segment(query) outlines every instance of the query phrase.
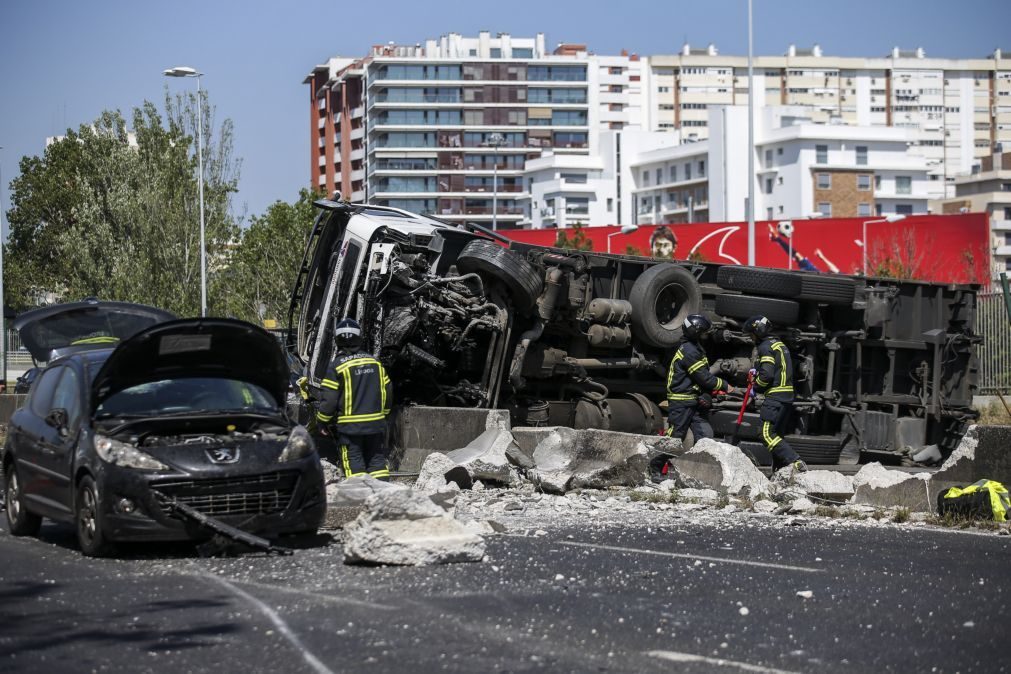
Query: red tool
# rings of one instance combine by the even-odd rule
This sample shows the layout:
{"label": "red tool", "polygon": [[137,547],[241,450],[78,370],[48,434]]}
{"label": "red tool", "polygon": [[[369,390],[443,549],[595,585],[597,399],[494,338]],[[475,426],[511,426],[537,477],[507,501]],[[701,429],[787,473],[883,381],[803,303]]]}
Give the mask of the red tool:
{"label": "red tool", "polygon": [[746,408],[750,400],[754,384],[754,377],[749,371],[748,378],[748,383],[744,395],[742,403],[736,423],[735,431],[732,437],[731,444],[736,445],[738,444],[739,434]]}

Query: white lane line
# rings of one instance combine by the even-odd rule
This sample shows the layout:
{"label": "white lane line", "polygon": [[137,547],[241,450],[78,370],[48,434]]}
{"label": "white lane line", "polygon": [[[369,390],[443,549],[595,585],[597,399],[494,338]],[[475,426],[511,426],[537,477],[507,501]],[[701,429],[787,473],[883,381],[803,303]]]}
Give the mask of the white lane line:
{"label": "white lane line", "polygon": [[227,580],[210,572],[203,572],[201,575],[217,583],[236,595],[244,599],[260,610],[274,625],[277,629],[300,653],[308,665],[319,674],[335,674],[308,650],[299,638],[273,609],[260,600],[234,585]]}
{"label": "white lane line", "polygon": [[273,585],[252,581],[236,581],[238,584],[255,588],[302,596],[320,601],[341,604],[346,604],[359,607],[380,610],[397,610],[399,607],[345,597],[326,594],[324,589],[312,591]]}
{"label": "white lane line", "polygon": [[673,662],[687,663],[692,662],[704,663],[724,667],[732,667],[745,671],[763,674],[798,674],[787,670],[772,668],[719,658],[713,658],[687,653],[659,650],[646,652],[648,656]]}
{"label": "white lane line", "polygon": [[649,550],[567,541],[560,541],[555,544],[613,551],[653,555],[689,559],[694,559],[715,562],[804,572],[813,573],[823,572],[823,569],[780,564],[699,555],[687,553],[678,553]]}

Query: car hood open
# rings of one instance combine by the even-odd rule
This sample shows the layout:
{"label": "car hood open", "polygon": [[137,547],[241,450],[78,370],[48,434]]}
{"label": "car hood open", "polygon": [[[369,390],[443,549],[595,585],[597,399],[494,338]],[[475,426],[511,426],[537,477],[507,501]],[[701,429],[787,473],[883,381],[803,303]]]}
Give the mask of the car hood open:
{"label": "car hood open", "polygon": [[280,408],[285,404],[288,385],[288,366],[277,340],[264,329],[243,321],[219,318],[195,318],[171,321],[152,326],[120,344],[110,355],[92,381],[92,412],[108,397],[129,387],[168,379],[197,377],[234,379],[259,386],[271,395]]}
{"label": "car hood open", "polygon": [[94,300],[48,306],[22,313],[14,321],[12,327],[18,331],[22,342],[37,362],[48,362],[62,355],[81,350],[99,348],[109,348],[153,325],[175,319],[174,315],[166,311],[149,306],[131,303]]}

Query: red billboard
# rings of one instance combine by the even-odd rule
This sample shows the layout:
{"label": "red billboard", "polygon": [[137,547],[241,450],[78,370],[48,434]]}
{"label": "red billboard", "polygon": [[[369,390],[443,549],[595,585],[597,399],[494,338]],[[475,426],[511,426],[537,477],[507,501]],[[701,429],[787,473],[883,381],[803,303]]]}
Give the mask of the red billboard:
{"label": "red billboard", "polygon": [[[986,214],[973,214],[908,216],[897,223],[874,218],[830,218],[783,221],[759,221],[755,223],[756,261],[757,266],[850,274],[861,274],[866,260],[867,274],[942,282],[967,283],[988,283],[990,264],[989,229]],[[609,234],[612,252],[729,264],[747,264],[747,222],[726,222],[664,225],[642,225],[633,233],[622,234],[619,226],[585,227],[581,235],[592,244],[592,251],[607,252]],[[574,229],[502,230],[508,238],[537,245],[553,246],[560,233],[571,240],[577,235]]]}

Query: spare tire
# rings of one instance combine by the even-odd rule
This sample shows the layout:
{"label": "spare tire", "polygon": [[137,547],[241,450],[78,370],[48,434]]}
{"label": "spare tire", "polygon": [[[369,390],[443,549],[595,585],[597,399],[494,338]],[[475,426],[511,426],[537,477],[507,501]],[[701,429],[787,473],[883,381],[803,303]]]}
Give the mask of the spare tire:
{"label": "spare tire", "polygon": [[746,266],[724,265],[719,268],[717,274],[717,285],[723,289],[734,290],[745,293],[774,297],[792,298],[798,296],[801,291],[801,275],[793,272]]}
{"label": "spare tire", "polygon": [[814,273],[800,273],[801,290],[798,295],[798,299],[834,305],[852,305],[855,296],[856,284],[854,279],[842,276]]}
{"label": "spare tire", "polygon": [[806,463],[814,465],[833,465],[839,463],[844,438],[833,436],[789,435],[784,438],[797,453]]}
{"label": "spare tire", "polygon": [[781,327],[791,326],[797,322],[799,314],[799,306],[797,302],[790,300],[740,295],[723,294],[716,297],[716,314],[737,318],[746,318],[756,315],[762,315],[766,317],[773,323]]}
{"label": "spare tire", "polygon": [[[730,410],[723,409],[713,411],[710,416],[710,424],[716,437],[722,437],[731,438],[738,427],[736,423],[738,412]],[[738,435],[738,439],[757,440],[761,438],[761,421],[757,412],[746,412],[743,419]]]}
{"label": "spare tire", "polygon": [[701,290],[694,276],[685,268],[669,263],[663,263],[649,268],[638,277],[632,287],[628,299],[632,307],[631,321],[633,329],[633,337],[650,346],[658,348],[673,348],[681,341],[683,320],[690,314],[698,313],[701,303]]}
{"label": "spare tire", "polygon": [[533,307],[543,288],[543,273],[519,254],[487,239],[475,239],[467,244],[457,257],[456,266],[462,273],[476,273],[499,281],[507,288],[517,309],[525,310]]}

